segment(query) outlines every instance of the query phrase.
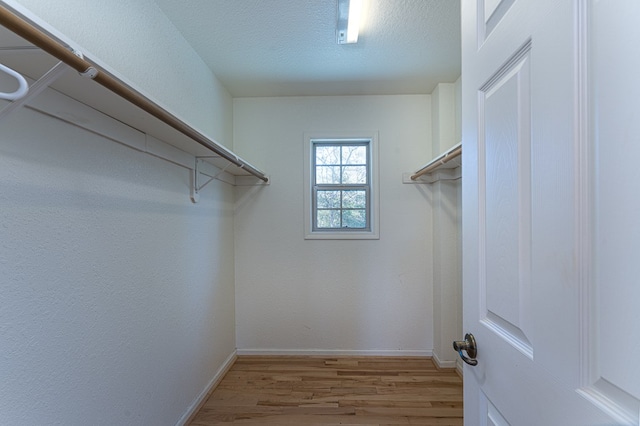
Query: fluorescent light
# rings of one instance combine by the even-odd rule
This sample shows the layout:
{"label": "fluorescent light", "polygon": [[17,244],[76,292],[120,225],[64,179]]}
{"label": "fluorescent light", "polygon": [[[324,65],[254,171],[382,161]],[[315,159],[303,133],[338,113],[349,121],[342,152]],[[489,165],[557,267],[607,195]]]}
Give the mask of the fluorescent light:
{"label": "fluorescent light", "polygon": [[338,0],[338,12],[337,35],[337,44],[346,44],[357,43],[361,18],[363,0]]}
{"label": "fluorescent light", "polygon": [[360,27],[360,21],[362,9],[362,0],[351,0],[349,7],[348,19],[347,32],[347,43],[356,43],[358,40],[359,31]]}

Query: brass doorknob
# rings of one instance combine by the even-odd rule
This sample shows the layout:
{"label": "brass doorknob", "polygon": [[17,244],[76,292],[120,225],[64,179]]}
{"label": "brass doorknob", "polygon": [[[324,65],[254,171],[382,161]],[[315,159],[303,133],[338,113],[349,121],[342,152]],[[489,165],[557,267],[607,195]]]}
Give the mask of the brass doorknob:
{"label": "brass doorknob", "polygon": [[[454,350],[456,350],[464,362],[475,367],[479,362],[475,359],[477,355],[477,347],[476,342],[474,336],[470,333],[465,334],[465,340],[461,341],[454,341],[453,346]],[[467,352],[467,356],[463,355],[463,351]]]}

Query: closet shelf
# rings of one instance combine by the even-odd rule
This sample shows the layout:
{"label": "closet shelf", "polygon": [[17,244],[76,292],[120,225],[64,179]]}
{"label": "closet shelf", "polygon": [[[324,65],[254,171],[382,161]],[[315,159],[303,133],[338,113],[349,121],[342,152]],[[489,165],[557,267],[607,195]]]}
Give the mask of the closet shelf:
{"label": "closet shelf", "polygon": [[[403,183],[431,183],[437,180],[446,179],[458,179],[460,174],[453,171],[461,166],[462,143],[460,142],[419,168],[417,171],[412,174],[406,173],[403,177]],[[440,171],[443,176],[434,179],[433,173]],[[420,178],[429,174],[430,178],[425,180]]]}
{"label": "closet shelf", "polygon": [[[49,87],[110,117],[172,146],[202,159],[232,175],[246,178],[254,177],[268,184],[268,177],[261,171],[231,151],[192,127],[134,88],[96,64],[85,59],[65,42],[51,35],[42,28],[6,7],[0,5],[0,54],[2,64],[33,80],[40,80],[33,85],[29,92],[39,83],[41,91]],[[21,106],[38,93],[28,93],[25,98],[12,101]],[[55,71],[56,76],[44,78]],[[63,72],[72,69],[78,72]]]}

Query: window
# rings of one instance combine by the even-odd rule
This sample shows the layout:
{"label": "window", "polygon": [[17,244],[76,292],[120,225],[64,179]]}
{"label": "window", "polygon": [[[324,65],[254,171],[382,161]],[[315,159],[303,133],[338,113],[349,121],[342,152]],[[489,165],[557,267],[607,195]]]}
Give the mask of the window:
{"label": "window", "polygon": [[368,207],[370,198],[369,141],[338,142],[313,141],[313,198],[312,202],[314,206],[313,223],[313,231],[328,230],[340,231],[345,230],[370,230],[370,216]]}
{"label": "window", "polygon": [[374,170],[375,145],[373,137],[361,138],[309,138],[307,140],[309,164],[307,170],[305,197],[310,208],[305,209],[308,222],[306,226],[306,238],[326,238],[337,239],[378,238],[376,218],[374,207],[377,207],[377,194],[374,190],[375,175]]}

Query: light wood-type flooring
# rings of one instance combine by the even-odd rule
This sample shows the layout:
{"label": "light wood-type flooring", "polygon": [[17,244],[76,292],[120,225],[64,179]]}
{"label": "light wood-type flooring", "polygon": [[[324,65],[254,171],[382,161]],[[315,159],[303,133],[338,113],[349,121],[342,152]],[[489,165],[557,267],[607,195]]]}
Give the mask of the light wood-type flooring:
{"label": "light wood-type flooring", "polygon": [[356,425],[360,426],[373,425],[385,426],[402,425],[463,425],[462,380],[454,370],[438,370],[429,358],[368,357],[276,357],[240,356],[190,424],[194,426],[221,425]]}

